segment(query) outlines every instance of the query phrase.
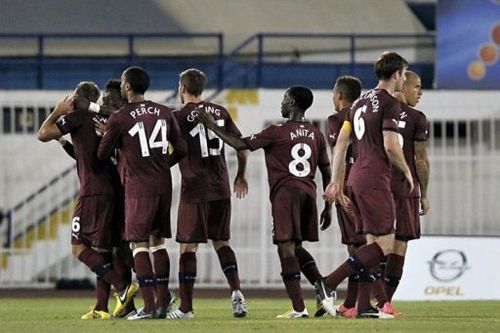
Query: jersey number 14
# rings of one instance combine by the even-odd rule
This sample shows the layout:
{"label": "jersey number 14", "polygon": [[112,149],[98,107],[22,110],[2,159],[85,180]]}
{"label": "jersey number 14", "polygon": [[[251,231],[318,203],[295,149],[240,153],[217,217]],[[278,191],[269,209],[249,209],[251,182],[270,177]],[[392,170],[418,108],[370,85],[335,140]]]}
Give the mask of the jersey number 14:
{"label": "jersey number 14", "polygon": [[[167,129],[166,119],[158,119],[156,122],[152,132],[148,140],[146,131],[143,122],[139,122],[134,125],[128,132],[132,137],[138,134],[141,151],[143,157],[147,157],[150,156],[150,149],[158,148],[162,148],[162,154],[167,154],[168,150]],[[160,136],[159,141],[155,141],[159,135]]]}

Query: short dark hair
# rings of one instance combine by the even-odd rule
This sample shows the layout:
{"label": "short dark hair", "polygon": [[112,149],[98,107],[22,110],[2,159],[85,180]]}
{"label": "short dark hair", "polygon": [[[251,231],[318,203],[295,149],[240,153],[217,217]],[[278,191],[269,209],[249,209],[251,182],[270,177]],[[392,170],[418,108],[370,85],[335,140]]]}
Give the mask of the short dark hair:
{"label": "short dark hair", "polygon": [[131,88],[134,93],[140,94],[144,94],[147,90],[149,88],[150,80],[149,76],[146,71],[142,68],[137,66],[128,67],[124,72],[125,81],[130,84]]}
{"label": "short dark hair", "polygon": [[121,81],[117,79],[109,79],[105,87],[106,90],[108,90],[112,89],[120,91],[120,89]]}
{"label": "short dark hair", "polygon": [[361,81],[357,78],[353,76],[346,75],[337,78],[335,85],[337,91],[342,92],[343,96],[347,101],[352,102],[358,99],[361,93],[362,86]]}
{"label": "short dark hair", "polygon": [[409,63],[401,56],[395,52],[384,52],[380,58],[375,62],[374,69],[376,75],[379,80],[388,80],[394,73],[403,69],[404,68],[408,67]]}
{"label": "short dark hair", "polygon": [[313,101],[313,94],[311,90],[307,87],[303,86],[293,86],[289,88],[288,88],[287,92],[294,100],[297,106],[304,111],[305,111],[312,105]]}
{"label": "short dark hair", "polygon": [[206,75],[200,70],[193,68],[183,71],[180,75],[180,81],[186,88],[189,94],[194,95],[192,96],[197,96],[201,95],[205,87],[207,80]]}
{"label": "short dark hair", "polygon": [[99,88],[96,83],[95,83],[91,81],[82,81],[77,85],[76,89],[76,93],[80,96],[85,98],[91,102],[95,102],[99,99],[100,93]]}

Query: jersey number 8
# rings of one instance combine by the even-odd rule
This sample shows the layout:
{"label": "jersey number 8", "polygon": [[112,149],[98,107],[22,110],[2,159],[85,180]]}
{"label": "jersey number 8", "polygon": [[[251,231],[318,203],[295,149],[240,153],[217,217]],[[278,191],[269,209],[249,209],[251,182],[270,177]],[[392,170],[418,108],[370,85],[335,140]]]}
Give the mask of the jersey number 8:
{"label": "jersey number 8", "polygon": [[[308,160],[312,154],[312,150],[310,146],[305,143],[297,143],[292,147],[291,152],[293,159],[289,164],[289,169],[290,173],[297,177],[304,177],[308,176],[311,171],[311,167]],[[302,166],[300,171],[298,168],[300,164]],[[300,151],[304,151],[302,155],[299,154]]]}

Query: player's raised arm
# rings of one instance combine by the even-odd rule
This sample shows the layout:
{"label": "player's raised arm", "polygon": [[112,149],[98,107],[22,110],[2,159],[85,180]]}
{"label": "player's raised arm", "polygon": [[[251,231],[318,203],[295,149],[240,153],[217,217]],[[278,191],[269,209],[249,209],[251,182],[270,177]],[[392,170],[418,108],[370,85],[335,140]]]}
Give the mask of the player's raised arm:
{"label": "player's raised arm", "polygon": [[199,109],[198,112],[197,120],[215,133],[221,139],[226,143],[231,146],[238,151],[248,149],[246,142],[242,138],[227,132],[227,131],[220,127],[216,126],[216,125],[212,116],[202,110]]}
{"label": "player's raised arm", "polygon": [[76,156],[74,151],[74,147],[72,143],[64,138],[62,135],[58,140],[62,147],[68,155],[74,159],[76,159]]}
{"label": "player's raised arm", "polygon": [[104,160],[108,159],[112,157],[118,141],[121,134],[121,131],[116,121],[115,114],[112,114],[108,120],[106,130],[100,143],[97,155],[100,160]]}
{"label": "player's raised arm", "polygon": [[45,120],[41,126],[38,132],[37,136],[38,140],[43,142],[47,142],[51,140],[59,139],[62,135],[61,131],[58,127],[56,123],[60,117],[72,111],[73,109],[72,102],[73,104],[73,97],[67,96],[65,98],[58,102],[55,108],[51,114]]}

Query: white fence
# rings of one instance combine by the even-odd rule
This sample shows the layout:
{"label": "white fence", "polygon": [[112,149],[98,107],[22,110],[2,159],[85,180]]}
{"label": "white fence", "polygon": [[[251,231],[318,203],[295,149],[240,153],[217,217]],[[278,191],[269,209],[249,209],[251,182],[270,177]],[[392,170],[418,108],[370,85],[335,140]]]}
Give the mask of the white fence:
{"label": "white fence", "polygon": [[[36,142],[30,130],[21,126],[21,133],[0,134],[0,173],[1,179],[0,204],[12,213],[0,223],[0,287],[46,286],[61,278],[92,278],[92,274],[71,256],[69,223],[72,215],[72,200],[79,187],[75,170],[59,176],[72,162],[55,142],[43,145]],[[423,231],[427,234],[466,235],[500,235],[500,210],[496,209],[496,201],[500,194],[499,141],[500,112],[497,106],[498,94],[470,92],[453,93],[433,92],[423,96],[422,110],[426,111],[431,122],[430,156],[431,166],[430,196],[431,211],[423,220]],[[263,154],[260,150],[250,155],[248,168],[249,194],[244,200],[233,199],[232,241],[238,260],[243,287],[281,287],[280,268],[275,248],[271,241],[271,218],[268,197],[269,192]],[[237,113],[238,123],[243,133],[248,134],[262,128],[264,123],[276,120],[283,91],[258,91],[256,99],[250,98],[251,102],[229,100],[221,101]],[[346,252],[341,243],[335,217],[332,228],[320,234],[320,242],[305,245],[315,257],[322,272],[327,273],[346,258]],[[1,120],[9,119],[14,129],[19,122],[12,120],[16,112],[28,114],[28,107],[54,102],[63,92],[50,93],[12,94],[6,95],[0,92],[0,100],[5,101]],[[197,285],[207,287],[226,287],[225,278],[221,271],[217,257],[209,244],[198,251],[198,272]],[[331,109],[331,92],[315,92],[315,103],[310,113],[311,120],[317,119],[321,127]],[[167,240],[171,258],[171,277],[175,288],[177,277],[178,247],[174,240]],[[174,201],[172,206],[173,228],[175,233],[177,210],[179,173],[174,169]],[[228,147],[228,163],[233,177],[235,168],[234,152]],[[52,177],[61,176],[43,191],[39,191]],[[40,192],[26,202],[26,198],[36,191]],[[6,128],[0,120],[0,129]]]}

